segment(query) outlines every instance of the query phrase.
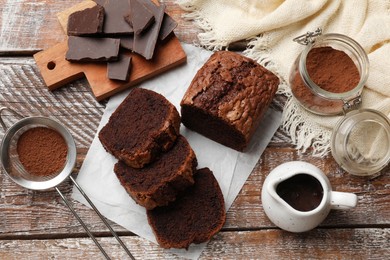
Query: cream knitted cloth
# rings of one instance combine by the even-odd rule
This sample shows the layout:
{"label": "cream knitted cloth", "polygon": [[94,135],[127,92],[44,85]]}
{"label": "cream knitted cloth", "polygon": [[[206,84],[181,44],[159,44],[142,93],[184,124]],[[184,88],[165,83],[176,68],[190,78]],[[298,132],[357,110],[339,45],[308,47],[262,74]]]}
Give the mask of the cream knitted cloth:
{"label": "cream knitted cloth", "polygon": [[244,39],[252,39],[244,55],[253,58],[279,76],[283,81],[278,93],[286,94],[289,98],[284,110],[283,125],[290,135],[294,144],[302,151],[312,146],[314,155],[323,155],[329,152],[331,131],[340,117],[323,117],[312,114],[303,109],[292,99],[287,80],[291,66],[304,47],[292,41],[293,38],[319,27],[323,28],[323,33],[339,33],[344,34],[358,41],[368,54],[370,62],[370,71],[369,78],[363,93],[363,108],[372,108],[380,111],[390,117],[390,0],[317,0],[313,1],[299,0],[278,1],[274,0],[177,0],[181,7],[188,12],[187,17],[195,21],[204,31],[198,35],[201,45],[213,50],[218,50],[236,41]]}

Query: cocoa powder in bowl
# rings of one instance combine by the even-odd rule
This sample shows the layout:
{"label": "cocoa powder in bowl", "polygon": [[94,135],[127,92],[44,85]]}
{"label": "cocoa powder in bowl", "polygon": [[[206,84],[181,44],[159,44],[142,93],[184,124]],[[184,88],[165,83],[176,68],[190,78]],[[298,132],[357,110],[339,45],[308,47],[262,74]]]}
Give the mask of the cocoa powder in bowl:
{"label": "cocoa powder in bowl", "polygon": [[19,158],[19,160],[27,172],[28,172],[32,175],[41,176],[49,176],[62,170],[65,165],[67,157],[67,145],[63,137],[56,131],[50,128],[44,127],[36,127],[26,130],[19,138],[17,144],[17,151]]}
{"label": "cocoa powder in bowl", "polygon": [[[306,67],[309,77],[317,86],[326,91],[333,93],[342,93],[347,92],[355,88],[359,84],[360,76],[358,69],[352,60],[345,52],[328,47],[317,47],[310,50],[306,58]],[[301,103],[303,105],[310,110],[318,113],[331,114],[342,112],[344,104],[342,100],[336,100],[326,99],[315,94],[303,81],[301,75],[297,69],[294,75],[291,84],[292,91],[294,95]]]}

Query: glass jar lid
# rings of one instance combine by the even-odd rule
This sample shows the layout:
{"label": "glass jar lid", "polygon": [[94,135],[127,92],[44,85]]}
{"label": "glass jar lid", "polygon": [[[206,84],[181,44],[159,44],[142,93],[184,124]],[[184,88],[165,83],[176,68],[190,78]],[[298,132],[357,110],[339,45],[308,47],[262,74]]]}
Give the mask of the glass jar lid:
{"label": "glass jar lid", "polygon": [[360,109],[349,112],[338,122],[332,133],[331,144],[331,151],[334,158],[339,165],[345,170],[351,174],[355,175],[364,176],[372,175],[383,169],[390,162],[390,120],[382,113],[378,111],[370,109]]}

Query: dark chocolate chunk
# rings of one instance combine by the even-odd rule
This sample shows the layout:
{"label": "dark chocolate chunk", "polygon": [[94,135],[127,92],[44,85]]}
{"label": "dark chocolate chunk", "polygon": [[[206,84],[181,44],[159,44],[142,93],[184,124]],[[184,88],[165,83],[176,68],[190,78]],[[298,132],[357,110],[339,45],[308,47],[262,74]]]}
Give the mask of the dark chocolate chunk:
{"label": "dark chocolate chunk", "polygon": [[123,18],[133,27],[134,33],[139,34],[149,27],[154,21],[154,17],[152,12],[141,3],[137,0],[130,0],[130,13]]}
{"label": "dark chocolate chunk", "polygon": [[66,60],[71,61],[85,62],[92,61],[108,61],[117,60],[119,51],[120,41],[119,39],[105,38],[92,38],[86,37],[68,36],[68,50],[66,54]]}
{"label": "dark chocolate chunk", "polygon": [[[166,13],[165,13],[162,24],[160,29],[159,38],[159,39],[163,41],[164,40],[168,37],[177,26],[178,25],[176,21]],[[156,7],[156,6],[152,1],[148,0],[139,0],[142,4],[150,10],[154,10]]]}
{"label": "dark chocolate chunk", "polygon": [[[165,12],[165,5],[156,6],[151,1],[151,7],[148,6],[149,9],[153,14],[155,18],[155,23],[151,25],[151,26],[148,30],[141,34],[134,34],[134,40],[133,51],[143,56],[148,60],[152,59],[162,22]],[[149,2],[147,1],[141,0],[144,2]]]}
{"label": "dark chocolate chunk", "polygon": [[159,39],[163,41],[170,35],[177,26],[178,24],[175,20],[166,13],[165,13],[161,27],[159,35]]}
{"label": "dark chocolate chunk", "polygon": [[100,33],[102,32],[104,19],[104,9],[101,5],[96,5],[96,6],[72,13],[68,19],[67,30],[67,34],[75,36],[90,35]]}
{"label": "dark chocolate chunk", "polygon": [[132,51],[133,49],[134,40],[134,36],[132,35],[126,35],[128,36],[124,36],[120,37],[120,46],[125,49]]}
{"label": "dark chocolate chunk", "polygon": [[107,68],[108,66],[107,74],[109,79],[125,81],[128,81],[130,75],[131,63],[131,56],[123,55],[124,54],[120,55],[119,60],[113,62],[109,62]]}
{"label": "dark chocolate chunk", "polygon": [[133,34],[133,28],[125,21],[123,17],[128,13],[130,9],[130,5],[129,0],[93,0],[98,4],[104,7],[105,13],[105,19],[103,29],[103,34],[108,35],[118,35]]}

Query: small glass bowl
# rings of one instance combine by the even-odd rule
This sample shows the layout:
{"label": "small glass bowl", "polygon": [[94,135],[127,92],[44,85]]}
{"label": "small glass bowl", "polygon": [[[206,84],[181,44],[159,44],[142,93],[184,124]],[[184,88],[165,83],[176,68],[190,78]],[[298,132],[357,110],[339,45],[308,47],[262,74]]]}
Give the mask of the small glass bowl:
{"label": "small glass bowl", "polygon": [[348,112],[337,124],[333,131],[331,139],[331,149],[332,155],[338,164],[346,171],[351,174],[361,176],[368,176],[380,172],[390,161],[390,121],[386,115],[378,111],[370,109],[361,109]]}

